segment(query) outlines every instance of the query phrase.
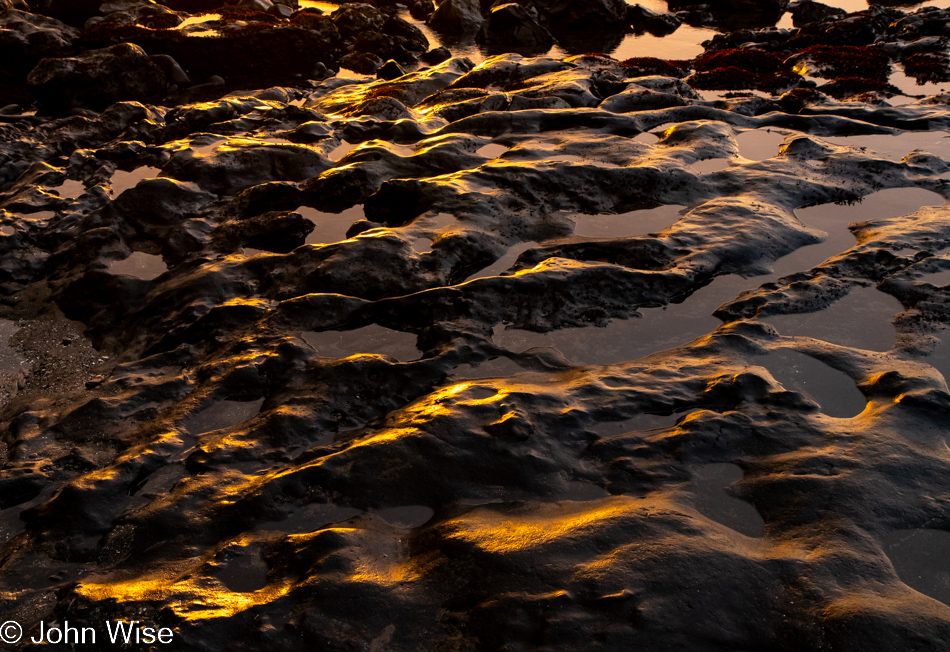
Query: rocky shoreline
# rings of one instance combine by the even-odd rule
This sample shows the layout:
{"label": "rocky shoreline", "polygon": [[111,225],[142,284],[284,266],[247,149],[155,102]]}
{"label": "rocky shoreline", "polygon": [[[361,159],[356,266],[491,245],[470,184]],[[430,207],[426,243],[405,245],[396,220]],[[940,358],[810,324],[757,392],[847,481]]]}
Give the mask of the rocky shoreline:
{"label": "rocky shoreline", "polygon": [[[346,5],[327,13],[291,2],[181,3],[0,0],[0,95],[0,587],[0,622],[17,621],[29,635],[53,625],[136,619],[174,631],[179,650],[629,650],[944,650],[950,637],[950,575],[941,551],[950,550],[950,293],[950,97],[947,93],[950,9],[875,7],[851,14],[815,3],[793,4],[795,29],[772,28],[786,3],[670,5],[667,12],[609,1]],[[685,24],[719,29],[695,59],[615,58],[602,53],[542,56],[582,35],[667,34]],[[477,40],[488,57],[478,63],[451,51],[458,34]],[[40,649],[26,637],[11,649]]]}

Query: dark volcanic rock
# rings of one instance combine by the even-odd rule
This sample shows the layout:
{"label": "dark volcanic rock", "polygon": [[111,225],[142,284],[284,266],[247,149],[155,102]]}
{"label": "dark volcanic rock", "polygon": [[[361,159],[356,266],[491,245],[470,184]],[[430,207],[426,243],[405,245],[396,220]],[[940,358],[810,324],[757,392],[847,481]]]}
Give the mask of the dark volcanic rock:
{"label": "dark volcanic rock", "polygon": [[435,30],[450,34],[475,33],[482,24],[481,8],[479,0],[443,0],[429,17],[426,22]]}
{"label": "dark volcanic rock", "polygon": [[350,40],[361,34],[378,30],[386,21],[386,17],[375,7],[369,4],[359,3],[345,5],[334,11],[330,17],[343,39]]}
{"label": "dark volcanic rock", "polygon": [[339,65],[343,68],[349,69],[361,74],[371,75],[376,73],[383,63],[383,59],[376,55],[370,52],[352,52],[340,58]]}
{"label": "dark volcanic rock", "polygon": [[595,30],[600,29],[613,30],[626,28],[628,24],[627,17],[627,4],[622,0],[552,0],[542,4],[552,27],[556,30]]}
{"label": "dark volcanic rock", "polygon": [[83,107],[102,109],[116,102],[126,100],[141,100],[162,96],[166,88],[166,78],[161,69],[151,61],[145,51],[133,44],[123,43],[105,49],[89,51],[75,57],[43,59],[29,74],[27,82],[31,91],[41,103],[54,110],[60,111],[73,107]]}
{"label": "dark volcanic rock", "polygon": [[395,61],[389,60],[377,70],[376,74],[378,79],[392,80],[403,76],[407,72]]}
{"label": "dark volcanic rock", "polygon": [[0,69],[0,80],[23,81],[28,73],[43,58],[64,56],[73,45],[78,36],[78,30],[50,17],[12,9],[0,13],[0,60],[4,61]]}
{"label": "dark volcanic rock", "polygon": [[107,3],[101,6],[106,10],[104,16],[90,18],[84,26],[88,27],[95,25],[139,25],[152,29],[167,29],[177,26],[183,21],[183,17],[176,12],[162,5],[154,4],[128,4],[119,2],[117,6],[123,8],[107,11],[113,8]]}
{"label": "dark volcanic rock", "polygon": [[657,13],[638,4],[636,5],[628,5],[627,10],[627,21],[638,32],[646,31],[657,36],[664,36],[673,33],[683,23],[678,17],[672,14],[662,13]]}
{"label": "dark volcanic rock", "polygon": [[93,26],[84,31],[83,37],[88,43],[102,45],[118,41],[127,41],[139,45],[151,54],[166,54],[172,56],[193,80],[202,81],[217,74],[230,82],[267,79],[273,82],[299,75],[310,75],[317,63],[334,64],[341,41],[339,33],[333,21],[326,17],[301,12],[289,23],[252,22],[245,25],[231,25],[223,29],[215,36],[189,36],[173,30],[152,30],[136,26],[110,28],[102,26]]}
{"label": "dark volcanic rock", "polygon": [[797,27],[810,23],[823,21],[829,18],[843,15],[847,12],[841,9],[810,0],[803,0],[788,5],[793,17],[793,24]]}
{"label": "dark volcanic rock", "polygon": [[[786,10],[790,0],[710,0],[701,3],[695,0],[668,0],[668,5],[671,10],[690,9],[695,5],[701,5],[711,13],[716,24],[721,23],[724,27],[733,29],[742,25],[771,24]],[[691,24],[702,24],[694,20],[686,19]]]}
{"label": "dark volcanic rock", "polygon": [[556,41],[548,30],[537,23],[523,6],[515,3],[509,3],[493,7],[483,23],[476,39],[488,48],[490,52],[514,51],[530,53],[547,51]]}
{"label": "dark volcanic rock", "polygon": [[99,7],[103,4],[101,0],[33,0],[31,7],[33,11],[50,16],[74,26],[81,26],[89,18],[100,15]]}
{"label": "dark volcanic rock", "polygon": [[413,0],[409,3],[410,15],[417,20],[427,20],[435,9],[435,3],[431,0]]}
{"label": "dark volcanic rock", "polygon": [[274,211],[238,221],[229,221],[221,224],[211,233],[212,245],[223,251],[229,253],[240,247],[249,247],[279,253],[287,253],[304,243],[304,239],[314,228],[314,223],[295,212],[287,211]]}

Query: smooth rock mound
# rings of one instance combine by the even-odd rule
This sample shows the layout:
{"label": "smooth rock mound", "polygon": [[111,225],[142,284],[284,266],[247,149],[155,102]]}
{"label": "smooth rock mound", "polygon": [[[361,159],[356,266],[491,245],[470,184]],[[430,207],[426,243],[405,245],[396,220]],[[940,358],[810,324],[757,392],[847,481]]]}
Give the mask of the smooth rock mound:
{"label": "smooth rock mound", "polygon": [[76,107],[103,109],[118,101],[131,100],[141,100],[164,94],[166,86],[166,78],[161,69],[151,60],[143,49],[133,44],[123,43],[104,49],[88,51],[76,57],[43,59],[28,76],[27,83],[31,91],[42,104],[58,109]]}
{"label": "smooth rock mound", "polygon": [[46,16],[33,14],[9,8],[4,12],[0,6],[0,59],[3,63],[0,67],[0,79],[21,81],[38,62],[42,58],[62,56],[71,47],[78,36],[78,31],[58,20]]}
{"label": "smooth rock mound", "polygon": [[479,0],[443,0],[431,15],[427,22],[435,30],[448,33],[472,33],[479,29],[483,21],[480,10]]}
{"label": "smooth rock mound", "polygon": [[508,3],[493,8],[478,33],[477,40],[487,46],[492,51],[526,50],[530,53],[545,51],[556,42],[548,30],[538,24],[524,7],[515,3]]}

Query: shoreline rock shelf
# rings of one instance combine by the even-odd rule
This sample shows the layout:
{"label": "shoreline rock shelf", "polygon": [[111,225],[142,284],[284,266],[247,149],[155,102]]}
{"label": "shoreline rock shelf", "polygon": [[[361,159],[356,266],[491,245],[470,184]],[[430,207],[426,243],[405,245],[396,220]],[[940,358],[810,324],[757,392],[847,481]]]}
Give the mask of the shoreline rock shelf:
{"label": "shoreline rock shelf", "polygon": [[[349,4],[327,15],[289,1],[191,5],[152,2],[64,3],[48,0],[33,8],[0,11],[0,51],[21,54],[0,89],[0,389],[0,621],[85,623],[145,617],[174,630],[176,650],[336,649],[811,650],[941,649],[950,638],[949,574],[941,556],[949,532],[950,314],[950,95],[911,97],[887,86],[896,68],[943,48],[950,10],[836,12],[794,5],[798,30],[722,27],[736,18],[738,2],[666,14],[610,2],[442,3],[441,7]],[[643,28],[665,33],[705,11],[723,29],[694,60],[535,55],[586,25],[599,35]],[[496,54],[476,63],[419,26],[428,14],[432,29],[454,22]]]}

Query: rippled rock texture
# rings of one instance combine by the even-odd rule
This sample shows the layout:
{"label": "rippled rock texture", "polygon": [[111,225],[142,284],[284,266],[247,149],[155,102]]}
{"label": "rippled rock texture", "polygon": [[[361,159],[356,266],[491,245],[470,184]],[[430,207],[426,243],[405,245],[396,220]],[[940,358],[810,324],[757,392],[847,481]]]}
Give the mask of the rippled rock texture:
{"label": "rippled rock texture", "polygon": [[607,57],[529,58],[507,53],[477,65],[458,57],[390,80],[334,77],[299,88],[276,87],[171,107],[120,101],[101,113],[5,124],[0,149],[0,345],[0,621],[19,620],[34,636],[40,623],[143,619],[175,630],[178,650],[563,650],[943,650],[950,639],[950,576],[943,565],[918,566],[950,530],[947,361],[950,224],[950,115],[945,95],[894,108],[815,95],[790,99],[747,93],[707,99],[678,77],[643,75]]}

